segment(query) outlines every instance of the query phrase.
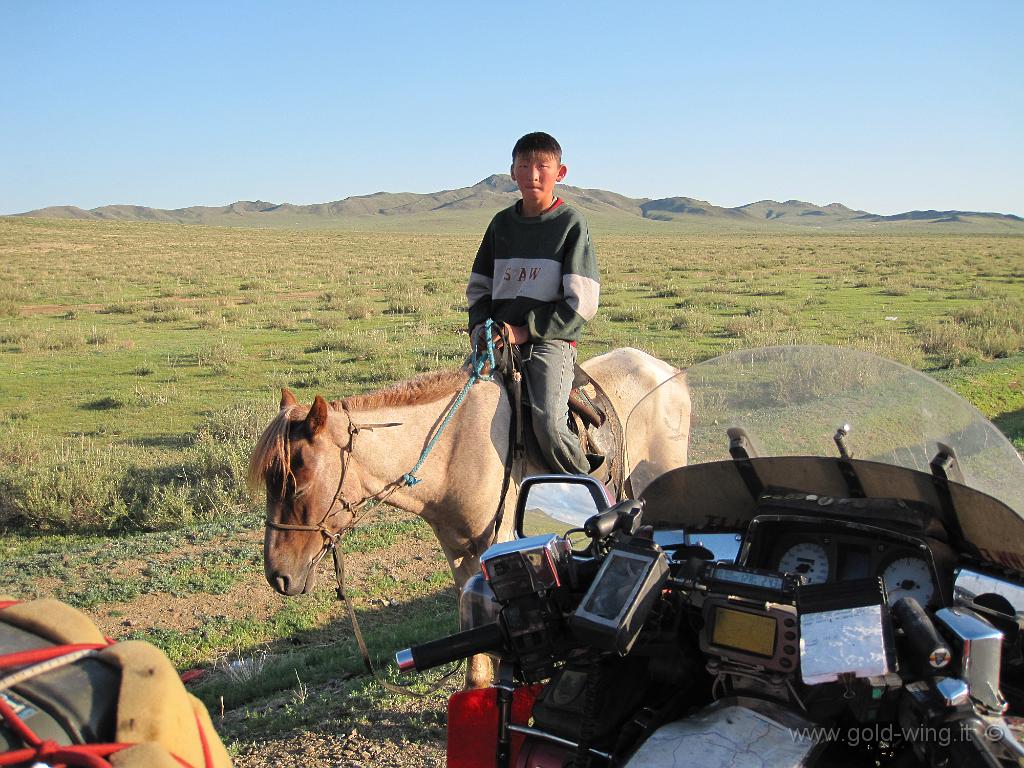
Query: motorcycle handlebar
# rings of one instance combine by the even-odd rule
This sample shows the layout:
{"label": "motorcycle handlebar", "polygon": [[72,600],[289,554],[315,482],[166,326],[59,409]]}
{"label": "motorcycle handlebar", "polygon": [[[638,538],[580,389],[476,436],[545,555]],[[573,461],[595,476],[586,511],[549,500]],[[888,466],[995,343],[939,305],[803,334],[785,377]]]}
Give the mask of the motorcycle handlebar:
{"label": "motorcycle handlebar", "polygon": [[936,629],[931,619],[914,597],[902,597],[892,607],[892,613],[905,634],[913,652],[918,657],[913,660],[925,669],[936,670],[947,667],[952,657],[951,651]]}
{"label": "motorcycle handlebar", "polygon": [[450,636],[411,647],[398,652],[395,657],[400,671],[420,671],[482,653],[501,650],[504,646],[504,633],[496,622],[460,632]]}
{"label": "motorcycle handlebar", "polygon": [[614,507],[604,512],[593,516],[584,523],[583,529],[586,535],[592,539],[603,539],[609,535],[614,531],[619,519],[618,509]]}

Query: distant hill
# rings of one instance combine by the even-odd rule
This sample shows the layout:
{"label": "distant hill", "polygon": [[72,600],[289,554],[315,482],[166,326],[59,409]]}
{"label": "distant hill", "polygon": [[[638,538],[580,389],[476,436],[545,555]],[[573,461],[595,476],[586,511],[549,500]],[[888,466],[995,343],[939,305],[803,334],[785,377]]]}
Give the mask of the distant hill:
{"label": "distant hill", "polygon": [[[261,201],[239,201],[223,207],[198,206],[169,210],[130,205],[109,205],[87,210],[71,206],[50,207],[14,215],[21,216],[94,220],[166,222],[228,226],[285,227],[340,227],[384,229],[479,229],[496,211],[518,200],[517,187],[509,175],[496,173],[469,187],[424,194],[382,192],[312,205],[279,204]],[[837,202],[822,206],[796,200],[782,202],[763,200],[730,209],[687,196],[656,199],[632,198],[608,191],[560,185],[557,193],[585,213],[594,225],[609,229],[642,229],[653,232],[660,228],[743,229],[783,229],[900,230],[1024,232],[1024,218],[1010,214],[964,211],[914,211],[887,216],[851,209]]]}

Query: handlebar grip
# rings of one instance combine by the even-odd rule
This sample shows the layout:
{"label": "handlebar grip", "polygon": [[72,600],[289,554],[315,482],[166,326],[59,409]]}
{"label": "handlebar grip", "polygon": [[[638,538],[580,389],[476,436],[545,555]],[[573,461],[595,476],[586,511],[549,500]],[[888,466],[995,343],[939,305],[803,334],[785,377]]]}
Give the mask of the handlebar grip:
{"label": "handlebar grip", "polygon": [[396,653],[396,660],[401,671],[415,670],[420,671],[482,653],[501,650],[504,646],[504,634],[498,623],[491,623],[460,632],[453,635],[412,647]]}
{"label": "handlebar grip", "polygon": [[584,524],[583,528],[586,535],[593,539],[603,539],[609,535],[614,531],[619,520],[619,512],[616,506],[612,508],[589,518]]}
{"label": "handlebar grip", "polygon": [[919,663],[923,669],[940,670],[948,665],[952,657],[949,647],[939,634],[927,613],[914,597],[903,597],[892,606],[894,616],[906,635],[907,640],[916,657],[915,661]]}

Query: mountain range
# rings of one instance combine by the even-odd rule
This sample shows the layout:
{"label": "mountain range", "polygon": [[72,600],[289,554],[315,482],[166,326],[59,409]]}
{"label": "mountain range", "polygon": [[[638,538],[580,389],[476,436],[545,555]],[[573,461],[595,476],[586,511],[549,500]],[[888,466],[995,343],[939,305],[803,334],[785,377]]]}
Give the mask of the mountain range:
{"label": "mountain range", "polygon": [[[496,211],[518,200],[517,186],[508,174],[494,174],[471,186],[425,194],[382,192],[311,205],[242,200],[223,207],[195,206],[170,210],[133,205],[109,205],[87,210],[72,206],[49,207],[13,215],[20,216],[91,220],[136,221],[229,226],[283,227],[331,227],[410,230],[423,229],[479,230]],[[704,229],[797,229],[949,231],[970,232],[1024,232],[1024,217],[990,212],[918,210],[892,215],[880,215],[834,203],[822,206],[796,200],[779,201],[765,200],[727,209],[690,197],[632,198],[609,191],[560,185],[556,193],[585,214],[593,226],[611,230]]]}

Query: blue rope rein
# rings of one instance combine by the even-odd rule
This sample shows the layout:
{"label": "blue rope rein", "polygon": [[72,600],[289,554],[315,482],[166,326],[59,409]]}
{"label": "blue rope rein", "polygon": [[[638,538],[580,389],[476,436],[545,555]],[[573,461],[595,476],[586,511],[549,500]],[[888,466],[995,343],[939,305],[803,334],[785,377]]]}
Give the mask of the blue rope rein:
{"label": "blue rope rein", "polygon": [[[445,429],[464,400],[470,388],[478,381],[489,381],[494,379],[493,372],[495,367],[494,344],[492,329],[495,324],[492,319],[487,319],[484,324],[484,334],[487,340],[486,351],[479,351],[474,343],[471,358],[471,371],[466,383],[453,403],[442,422],[423,450],[415,466],[402,476],[402,481],[405,485],[412,486],[422,482],[415,473],[421,468],[427,457],[438,441]],[[492,372],[485,374],[485,369]]]}

